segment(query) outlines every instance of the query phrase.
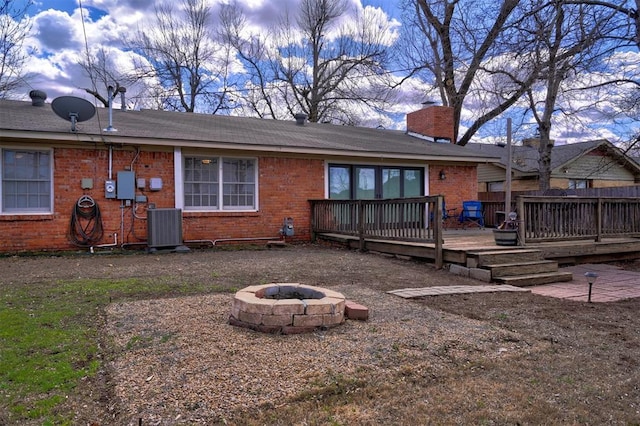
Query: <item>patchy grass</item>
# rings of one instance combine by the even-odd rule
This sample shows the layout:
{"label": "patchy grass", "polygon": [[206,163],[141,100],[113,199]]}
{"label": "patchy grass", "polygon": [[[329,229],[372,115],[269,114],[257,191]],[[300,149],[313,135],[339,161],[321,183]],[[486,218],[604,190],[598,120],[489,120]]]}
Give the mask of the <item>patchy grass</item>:
{"label": "patchy grass", "polygon": [[[183,294],[192,294],[228,290],[219,286],[195,285],[191,283],[182,283],[168,277],[159,277],[151,279],[92,279],[68,280],[7,287],[3,285],[0,295],[0,387],[0,424],[9,423],[17,424],[29,421],[45,424],[74,424],[74,410],[61,408],[80,382],[92,378],[101,367],[103,354],[100,348],[100,330],[104,307],[112,301]],[[143,345],[147,342],[139,340],[130,342],[132,346]],[[166,335],[160,337],[161,341],[168,341],[172,336]]]}
{"label": "patchy grass", "polygon": [[[366,365],[349,375],[336,372],[317,378],[293,397],[235,412],[228,424],[246,425],[473,424],[611,424],[640,425],[640,300],[587,304],[523,294],[502,294],[433,297],[405,303],[468,318],[509,333],[494,344],[505,351],[490,356],[452,339],[434,346],[430,340],[390,339],[374,355],[389,364],[382,374]],[[117,401],[112,398],[109,372],[104,370],[110,355],[103,328],[106,306],[111,302],[235,291],[248,285],[272,282],[302,282],[314,285],[339,285],[370,288],[380,292],[402,287],[474,283],[416,263],[353,252],[303,248],[247,251],[229,249],[185,255],[65,256],[58,260],[35,256],[23,259],[0,258],[0,424],[40,425],[119,424]],[[174,335],[162,332],[149,339],[142,334],[132,337],[126,346],[132,349],[172,342]],[[384,340],[379,323],[362,324],[372,340]],[[230,353],[230,362],[243,353]],[[403,320],[390,313],[394,322]]]}

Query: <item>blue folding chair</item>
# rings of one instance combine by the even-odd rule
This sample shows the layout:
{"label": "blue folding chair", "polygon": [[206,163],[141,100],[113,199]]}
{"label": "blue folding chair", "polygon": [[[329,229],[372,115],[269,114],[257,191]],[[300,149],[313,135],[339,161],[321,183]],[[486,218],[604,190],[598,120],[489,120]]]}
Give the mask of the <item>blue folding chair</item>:
{"label": "blue folding chair", "polygon": [[[457,217],[457,213],[456,215],[457,208],[453,208],[449,209],[446,208],[446,203],[443,198],[442,207],[442,219],[443,229],[447,229],[448,225],[450,225],[453,218],[454,222]],[[432,212],[430,216],[430,221],[433,222],[434,213]]]}
{"label": "blue folding chair", "polygon": [[457,208],[452,208],[448,209],[447,210],[445,201],[443,199],[442,209],[442,213],[443,229],[447,229],[451,222],[451,219],[455,220]]}
{"label": "blue folding chair", "polygon": [[484,221],[482,203],[479,201],[463,201],[462,206],[462,211],[460,215],[459,220],[465,230],[468,225],[474,226],[478,226],[480,228],[484,228]]}

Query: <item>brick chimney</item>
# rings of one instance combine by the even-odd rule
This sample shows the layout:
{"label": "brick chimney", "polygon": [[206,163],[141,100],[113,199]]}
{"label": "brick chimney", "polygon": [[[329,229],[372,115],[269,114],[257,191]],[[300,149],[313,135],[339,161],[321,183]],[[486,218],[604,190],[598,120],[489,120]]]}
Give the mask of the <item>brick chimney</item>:
{"label": "brick chimney", "polygon": [[406,118],[407,126],[407,132],[430,137],[436,139],[448,138],[451,143],[455,143],[454,136],[454,127],[453,108],[442,106],[428,105],[419,110],[409,113]]}

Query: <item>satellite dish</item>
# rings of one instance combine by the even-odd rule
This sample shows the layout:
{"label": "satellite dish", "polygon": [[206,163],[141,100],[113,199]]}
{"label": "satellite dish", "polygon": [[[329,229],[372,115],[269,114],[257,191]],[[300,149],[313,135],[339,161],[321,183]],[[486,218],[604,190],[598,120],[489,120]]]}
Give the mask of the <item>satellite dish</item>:
{"label": "satellite dish", "polygon": [[81,98],[70,96],[61,96],[56,98],[52,101],[51,106],[55,114],[64,119],[72,122],[71,132],[76,132],[76,123],[89,120],[94,116],[96,111],[94,106],[88,101]]}

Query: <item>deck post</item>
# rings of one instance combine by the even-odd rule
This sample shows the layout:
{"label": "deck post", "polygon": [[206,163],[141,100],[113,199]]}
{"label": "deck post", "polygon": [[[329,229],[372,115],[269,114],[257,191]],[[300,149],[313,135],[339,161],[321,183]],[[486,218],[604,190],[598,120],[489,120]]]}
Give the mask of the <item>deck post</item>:
{"label": "deck post", "polygon": [[310,204],[311,217],[310,219],[311,229],[310,231],[311,241],[315,243],[317,239],[316,231],[317,227],[317,222],[315,209],[316,207],[316,203],[312,200],[308,200]]}
{"label": "deck post", "polygon": [[523,246],[525,245],[525,228],[526,224],[525,209],[524,205],[525,205],[523,196],[517,196],[517,210],[519,218],[517,218],[518,222],[517,232],[518,236],[517,235],[518,241],[518,245]]}
{"label": "deck post", "polygon": [[443,224],[443,213],[442,208],[444,200],[444,196],[438,195],[435,205],[434,220],[433,219],[434,230],[435,258],[434,260],[436,269],[442,269],[444,261],[443,260],[443,236],[442,232]]}
{"label": "deck post", "polygon": [[365,220],[364,204],[363,200],[357,200],[357,206],[358,212],[357,216],[358,218],[358,222],[357,226],[359,239],[359,251],[365,251],[365,238],[364,234]]}
{"label": "deck post", "polygon": [[603,208],[603,202],[602,198],[598,197],[597,199],[596,222],[596,242],[601,242],[602,240],[602,226],[603,216],[602,212]]}

